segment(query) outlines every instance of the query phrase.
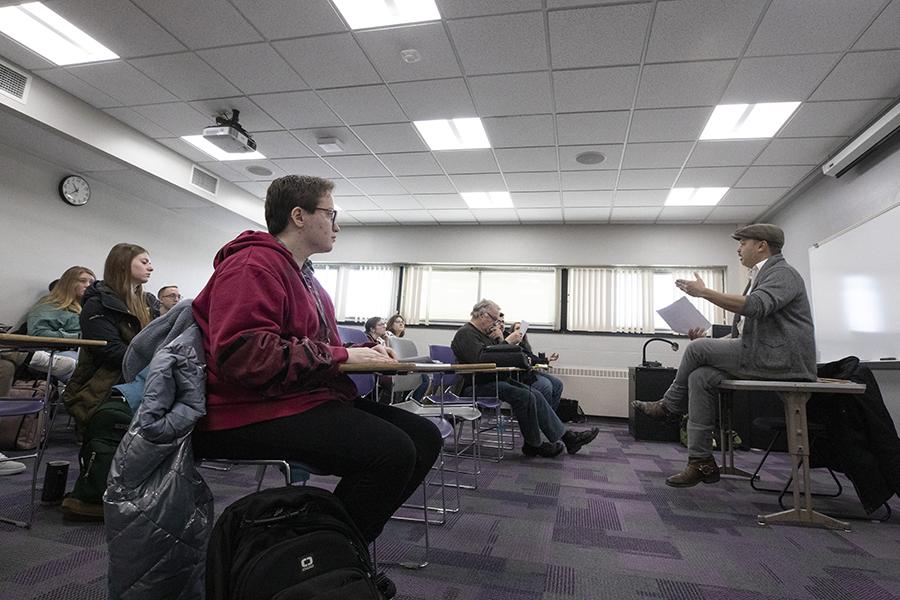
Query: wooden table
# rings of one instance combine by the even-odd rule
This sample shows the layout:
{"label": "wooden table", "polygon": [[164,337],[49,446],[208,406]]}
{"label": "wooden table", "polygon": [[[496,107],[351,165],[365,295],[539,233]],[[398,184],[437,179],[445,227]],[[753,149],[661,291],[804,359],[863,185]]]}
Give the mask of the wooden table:
{"label": "wooden table", "polygon": [[[753,380],[723,380],[718,387],[725,390],[770,391],[777,392],[785,404],[786,425],[789,450],[791,456],[793,483],[793,508],[786,510],[757,517],[760,524],[779,523],[794,523],[814,525],[832,529],[850,530],[850,524],[813,510],[810,486],[809,447],[806,404],[812,393],[862,394],[866,391],[866,385],[843,380],[829,379],[820,379],[815,382],[763,381]],[[722,439],[723,452],[727,446]],[[732,448],[731,464],[733,468],[733,449]],[[803,498],[802,503],[800,487],[801,481]]]}
{"label": "wooden table", "polygon": [[0,336],[0,348],[19,351],[26,351],[41,350],[50,352],[53,351],[86,347],[103,347],[108,343],[102,340],[98,340],[75,338],[59,338],[2,333]]}

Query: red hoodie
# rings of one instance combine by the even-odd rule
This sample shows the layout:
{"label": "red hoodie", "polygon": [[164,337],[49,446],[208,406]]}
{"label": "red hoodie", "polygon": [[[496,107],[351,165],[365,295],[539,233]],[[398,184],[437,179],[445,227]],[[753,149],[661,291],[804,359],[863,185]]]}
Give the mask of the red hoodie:
{"label": "red hoodie", "polygon": [[337,369],[347,359],[349,353],[340,343],[331,299],[314,277],[308,278],[318,290],[323,314],[319,315],[314,297],[301,275],[301,270],[289,250],[270,234],[256,231],[245,231],[222,248],[214,259],[214,273],[205,287],[193,302],[193,315],[202,332],[207,362],[207,414],[198,425],[204,430],[222,430],[301,413],[327,401],[352,399],[356,394],[354,383]]}

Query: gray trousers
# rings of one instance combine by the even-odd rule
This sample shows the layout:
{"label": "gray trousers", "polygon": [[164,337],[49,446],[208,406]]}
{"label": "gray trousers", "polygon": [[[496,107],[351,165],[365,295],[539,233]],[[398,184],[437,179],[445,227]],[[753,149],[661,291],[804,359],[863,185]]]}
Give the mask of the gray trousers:
{"label": "gray trousers", "polygon": [[739,338],[702,338],[689,343],[684,353],[674,381],[663,396],[664,406],[671,412],[678,414],[688,413],[687,433],[688,439],[688,453],[690,458],[708,458],[712,456],[712,435],[716,428],[716,417],[718,406],[718,384],[725,379],[749,378],[746,374],[742,374],[739,367],[742,343]]}

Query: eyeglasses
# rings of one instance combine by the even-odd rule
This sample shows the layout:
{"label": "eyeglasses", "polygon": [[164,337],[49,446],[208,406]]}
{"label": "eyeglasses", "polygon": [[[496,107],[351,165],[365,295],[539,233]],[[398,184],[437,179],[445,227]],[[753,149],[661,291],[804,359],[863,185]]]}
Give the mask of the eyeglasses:
{"label": "eyeglasses", "polygon": [[317,207],[314,211],[322,211],[328,213],[330,217],[332,225],[333,227],[336,223],[336,220],[338,213],[337,209]]}
{"label": "eyeglasses", "polygon": [[161,298],[173,298],[178,300],[182,299],[182,294],[171,293],[161,296]]}

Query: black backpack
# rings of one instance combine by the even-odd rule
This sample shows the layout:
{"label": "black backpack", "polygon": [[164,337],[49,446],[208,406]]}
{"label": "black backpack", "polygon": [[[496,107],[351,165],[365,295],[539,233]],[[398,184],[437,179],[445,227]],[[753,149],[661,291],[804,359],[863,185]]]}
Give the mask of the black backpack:
{"label": "black backpack", "polygon": [[213,600],[383,600],[375,584],[375,574],[364,539],[340,502],[328,491],[308,486],[271,488],[243,497],[226,508],[214,526],[207,553],[206,599]]}
{"label": "black backpack", "polygon": [[87,503],[99,504],[107,487],[107,480],[113,457],[132,420],[132,412],[124,397],[114,391],[106,401],[101,404],[91,416],[85,429],[83,441],[79,454],[80,473],[70,496]]}

